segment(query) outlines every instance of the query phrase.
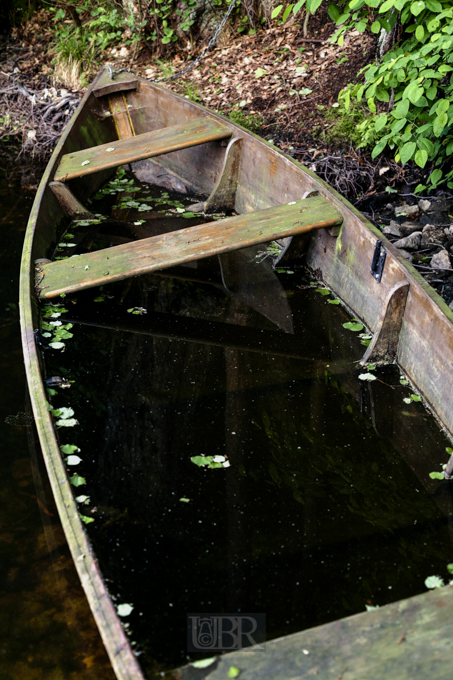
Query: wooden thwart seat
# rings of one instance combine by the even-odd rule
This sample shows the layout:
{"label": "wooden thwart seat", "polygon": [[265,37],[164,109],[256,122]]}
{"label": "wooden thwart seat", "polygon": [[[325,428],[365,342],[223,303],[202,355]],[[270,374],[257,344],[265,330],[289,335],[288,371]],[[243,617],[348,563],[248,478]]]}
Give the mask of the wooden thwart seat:
{"label": "wooden thwart seat", "polygon": [[51,263],[39,263],[36,284],[41,298],[52,298],[64,293],[70,293],[181,264],[191,261],[288,236],[326,227],[336,226],[342,224],[342,217],[330,203],[320,196],[295,202],[168,233]]}
{"label": "wooden thwart seat", "polygon": [[114,168],[131,162],[165,154],[212,141],[221,140],[231,137],[231,131],[228,126],[211,118],[206,118],[186,123],[179,124],[128,138],[67,154],[62,157],[55,174],[54,181],[64,181],[110,168]]}

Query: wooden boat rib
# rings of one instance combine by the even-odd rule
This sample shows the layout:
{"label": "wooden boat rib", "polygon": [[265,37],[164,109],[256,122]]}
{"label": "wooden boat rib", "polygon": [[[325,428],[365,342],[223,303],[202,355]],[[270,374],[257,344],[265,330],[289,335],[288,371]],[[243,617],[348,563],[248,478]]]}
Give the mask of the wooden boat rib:
{"label": "wooden boat rib", "polygon": [[[40,354],[33,331],[39,327],[39,298],[97,285],[225,250],[221,230],[230,235],[227,251],[283,236],[292,239],[288,250],[296,253],[300,239],[309,236],[307,261],[346,305],[376,336],[366,359],[398,363],[416,386],[449,436],[453,435],[452,397],[447,370],[453,361],[453,313],[421,276],[357,210],[307,169],[247,131],[189,101],[148,82],[121,73],[113,81],[105,70],[99,75],[85,95],[58,144],[43,177],[31,213],[24,244],[20,281],[20,309],[25,364],[35,420],[54,496],[73,558],[115,673],[120,680],[143,677],[104,584],[97,563],[79,517],[46,402]],[[85,204],[121,163],[136,161],[146,163],[151,156],[156,166],[195,192],[209,197],[200,208],[220,206],[235,210],[239,216],[179,232],[78,257],[84,270],[76,270],[70,259],[57,263],[45,262],[50,248],[57,243],[58,230],[65,217],[83,213]],[[193,237],[210,245],[205,250],[189,245],[183,255],[181,243]],[[129,267],[129,259],[139,254],[142,259],[138,267]],[[50,183],[64,180],[69,182],[61,192]],[[37,277],[35,281],[35,263],[38,259]],[[105,262],[112,256],[112,267]]]}

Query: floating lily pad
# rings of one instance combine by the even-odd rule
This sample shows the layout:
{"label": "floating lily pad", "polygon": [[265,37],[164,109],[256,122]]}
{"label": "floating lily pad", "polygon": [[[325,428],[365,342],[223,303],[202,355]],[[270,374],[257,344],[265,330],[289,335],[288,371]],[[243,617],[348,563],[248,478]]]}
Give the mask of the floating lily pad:
{"label": "floating lily pad", "polygon": [[356,322],[347,322],[341,325],[346,329],[351,331],[356,332],[363,330],[364,327],[362,323]]}

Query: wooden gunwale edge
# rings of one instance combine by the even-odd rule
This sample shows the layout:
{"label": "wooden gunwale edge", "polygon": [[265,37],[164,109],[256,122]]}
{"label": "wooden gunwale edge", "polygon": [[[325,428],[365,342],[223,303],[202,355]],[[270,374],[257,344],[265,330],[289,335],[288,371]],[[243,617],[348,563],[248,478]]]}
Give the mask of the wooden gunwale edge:
{"label": "wooden gunwale edge", "polygon": [[47,397],[40,370],[39,358],[34,336],[33,322],[34,288],[34,265],[32,255],[36,224],[44,192],[62,152],[62,147],[70,134],[74,124],[92,92],[103,71],[101,71],[91,85],[70,120],[52,155],[41,180],[32,208],[25,236],[21,262],[19,296],[21,331],[25,366],[33,412],[46,468],[60,518],[76,569],[114,671],[119,680],[145,680],[120,622],[101,575],[100,570],[78,512],[67,473],[56,438],[51,417],[46,405]]}

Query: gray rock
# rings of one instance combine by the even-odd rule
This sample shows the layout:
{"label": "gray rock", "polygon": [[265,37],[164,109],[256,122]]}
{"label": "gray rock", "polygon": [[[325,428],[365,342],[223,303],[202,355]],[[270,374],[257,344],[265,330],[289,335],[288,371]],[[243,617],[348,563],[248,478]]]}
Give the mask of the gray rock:
{"label": "gray rock", "polygon": [[410,235],[395,242],[393,245],[400,249],[405,249],[414,250],[419,248],[421,243],[422,237],[422,232],[418,231],[411,234]]}
{"label": "gray rock", "polygon": [[447,241],[447,237],[444,232],[444,229],[438,227],[433,225],[426,225],[422,231],[422,235],[421,246],[438,245],[443,245]]}
{"label": "gray rock", "polygon": [[423,199],[421,199],[418,204],[420,210],[424,212],[427,212],[430,208],[431,206],[431,202],[427,200]]}
{"label": "gray rock", "polygon": [[400,255],[407,260],[411,262],[412,260],[412,254],[407,251],[403,249],[399,249],[399,255]]}
{"label": "gray rock", "polygon": [[391,221],[390,225],[385,227],[383,230],[383,233],[388,236],[394,236],[400,238],[404,235],[403,234],[399,227],[398,223],[394,221]]}
{"label": "gray rock", "polygon": [[448,237],[446,238],[453,238],[453,225],[448,227],[447,226],[444,230],[444,234]]}
{"label": "gray rock", "polygon": [[440,252],[435,254],[431,259],[430,266],[435,269],[450,269],[451,267],[450,258],[446,250],[441,250]]}
{"label": "gray rock", "polygon": [[452,303],[451,301],[449,305],[448,305],[451,310],[453,311],[453,300]]}
{"label": "gray rock", "polygon": [[422,229],[422,225],[418,222],[409,221],[405,221],[400,225],[400,229],[402,233],[402,235],[407,236],[417,231],[421,231]]}
{"label": "gray rock", "polygon": [[414,205],[403,204],[403,205],[394,207],[395,216],[413,215],[418,214],[419,210],[419,209],[418,205]]}

